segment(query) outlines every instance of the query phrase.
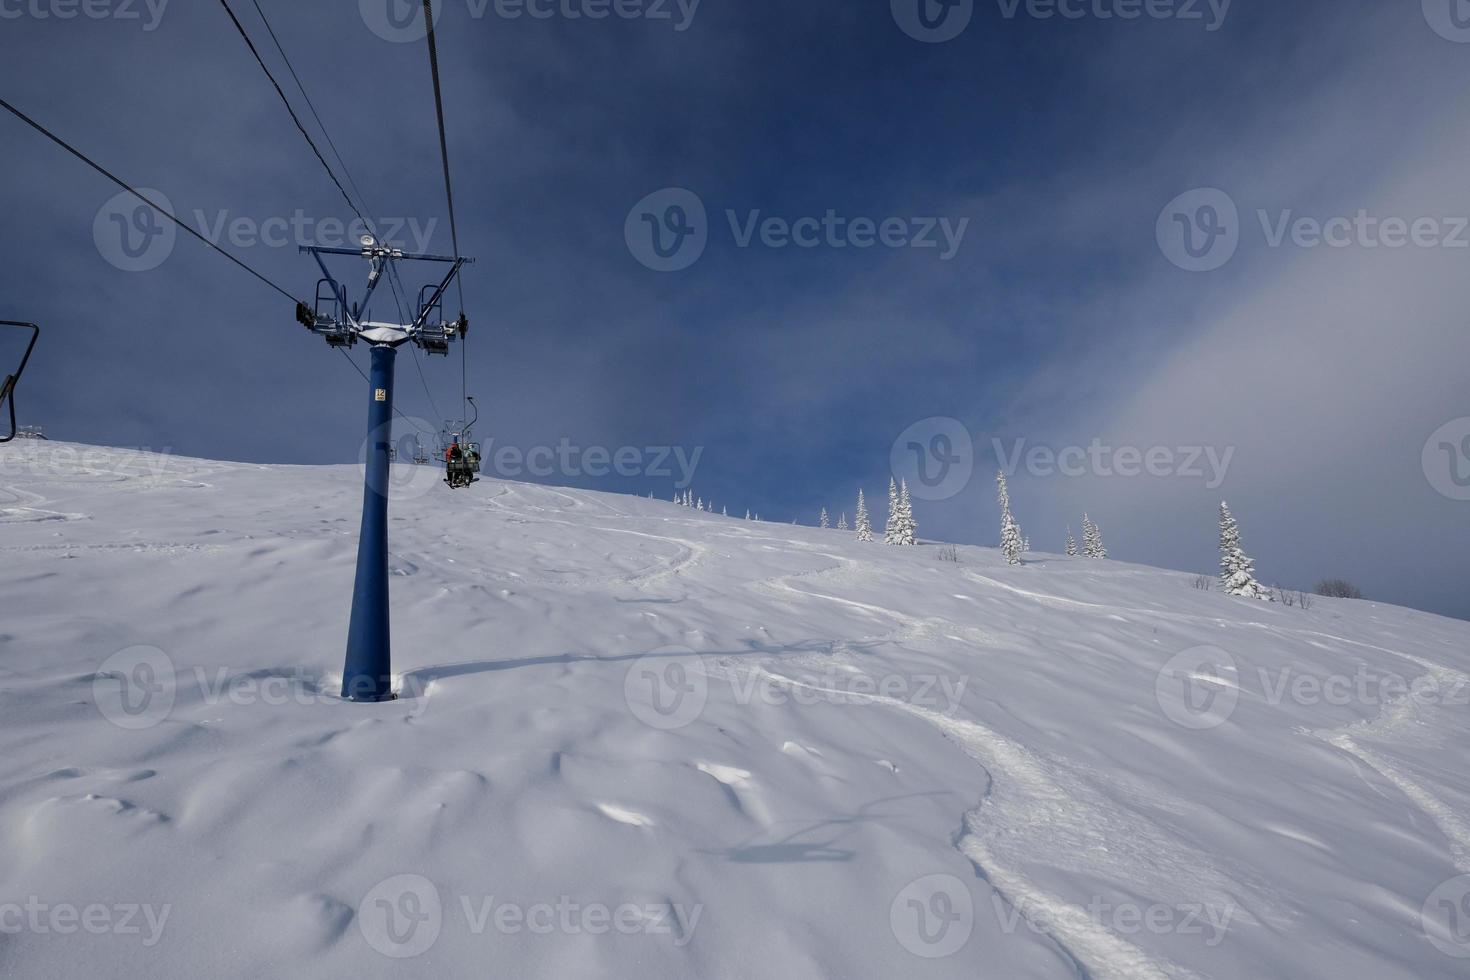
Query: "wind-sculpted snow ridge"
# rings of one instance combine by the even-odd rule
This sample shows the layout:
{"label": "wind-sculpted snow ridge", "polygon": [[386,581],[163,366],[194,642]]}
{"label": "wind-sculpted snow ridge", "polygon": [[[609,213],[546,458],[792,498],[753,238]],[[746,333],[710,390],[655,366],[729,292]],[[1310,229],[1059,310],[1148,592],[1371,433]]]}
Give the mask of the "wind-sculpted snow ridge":
{"label": "wind-sculpted snow ridge", "polygon": [[[1466,976],[1470,943],[1470,625],[1375,603],[1320,599],[1304,610],[1197,591],[1186,573],[1030,552],[1016,568],[991,548],[886,547],[845,532],[728,519],[649,499],[489,480],[451,495],[430,468],[397,467],[390,530],[397,702],[356,706],[337,699],[362,485],[358,467],[261,467],[49,442],[0,446],[0,974],[19,977],[518,976],[993,978],[1446,980]],[[1213,503],[1202,502],[1202,534],[1213,537]]]}

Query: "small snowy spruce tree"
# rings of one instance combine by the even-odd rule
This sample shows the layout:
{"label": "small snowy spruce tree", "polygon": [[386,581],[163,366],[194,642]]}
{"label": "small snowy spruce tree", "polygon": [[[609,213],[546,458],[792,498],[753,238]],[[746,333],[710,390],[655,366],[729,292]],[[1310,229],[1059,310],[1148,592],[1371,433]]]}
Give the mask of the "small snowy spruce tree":
{"label": "small snowy spruce tree", "polygon": [[905,481],[901,481],[899,502],[900,520],[900,539],[899,544],[905,546],[917,546],[917,523],[913,512],[909,490]]}
{"label": "small snowy spruce tree", "polygon": [[885,544],[892,545],[901,545],[901,517],[897,482],[892,477],[890,481],[888,512],[885,528]]}
{"label": "small snowy spruce tree", "polygon": [[1226,503],[1222,502],[1220,510],[1220,521],[1221,577],[1222,589],[1227,595],[1275,601],[1274,594],[1255,580],[1253,573],[1253,561],[1243,552],[1239,527]]}
{"label": "small snowy spruce tree", "polygon": [[855,522],[856,537],[859,542],[872,542],[874,538],[870,517],[866,505],[863,491],[859,489]]}
{"label": "small snowy spruce tree", "polygon": [[1100,530],[1087,514],[1084,514],[1083,527],[1084,540],[1083,545],[1083,556],[1096,559],[1107,559],[1107,551],[1102,542]]}
{"label": "small snowy spruce tree", "polygon": [[1010,502],[1007,484],[1003,470],[997,472],[997,500],[1001,507],[1001,551],[1007,562],[1012,565],[1022,564],[1021,557],[1024,550],[1024,542],[1018,525],[1014,519],[1010,509]]}

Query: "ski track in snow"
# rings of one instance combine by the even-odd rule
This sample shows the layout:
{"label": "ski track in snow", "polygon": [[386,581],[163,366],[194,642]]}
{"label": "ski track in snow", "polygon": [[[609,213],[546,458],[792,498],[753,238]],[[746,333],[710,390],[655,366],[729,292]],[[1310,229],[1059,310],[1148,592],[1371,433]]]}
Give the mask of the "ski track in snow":
{"label": "ski track in snow", "polygon": [[[1337,729],[1309,730],[1302,733],[1332,745],[1367,765],[1399,790],[1431,819],[1449,841],[1456,866],[1461,873],[1470,873],[1470,822],[1426,788],[1408,772],[1361,742],[1377,742],[1392,746],[1397,742],[1413,743],[1412,730],[1421,719],[1421,714],[1443,706],[1421,703],[1414,695],[1411,691],[1397,696],[1382,706],[1377,717]],[[1321,633],[1312,634],[1340,642],[1356,644],[1391,654],[1419,665],[1434,682],[1433,690],[1460,699],[1470,695],[1470,675],[1416,656],[1375,645]]]}
{"label": "ski track in snow", "polygon": [[1006,902],[1034,923],[1043,924],[1057,944],[1095,980],[1196,980],[1200,975],[1150,953],[1101,927],[1084,908],[1047,893],[1005,861],[1007,853],[1018,859],[1067,864],[1061,855],[1081,854],[1075,869],[1158,890],[1164,881],[1184,895],[1208,895],[1222,907],[1233,907],[1232,893],[1248,890],[1213,865],[1205,863],[1140,814],[1120,808],[1059,762],[1048,762],[979,723],[959,719],[891,697],[825,689],[763,668],[753,669],[771,683],[883,705],[919,717],[960,746],[992,776],[990,793],[980,806],[964,814],[965,832],[957,845]]}
{"label": "ski track in snow", "polygon": [[[1377,718],[1336,729],[1305,730],[1301,733],[1328,743],[1367,765],[1400,791],[1436,825],[1450,842],[1456,868],[1470,874],[1470,822],[1418,782],[1413,776],[1378,753],[1360,743],[1360,739],[1390,744],[1404,736],[1423,708],[1411,694],[1402,694],[1383,706]],[[1411,662],[1425,671],[1421,677],[1433,678],[1436,691],[1470,693],[1470,675],[1434,662],[1379,645],[1306,628],[1283,627],[1275,624],[1246,622],[1242,626],[1263,629],[1298,637],[1312,636],[1339,644],[1361,646]],[[1208,621],[1208,617],[1139,609],[1123,609],[1038,593],[967,571],[969,578],[1057,608],[1069,608],[1101,614],[1127,613],[1176,621]]]}

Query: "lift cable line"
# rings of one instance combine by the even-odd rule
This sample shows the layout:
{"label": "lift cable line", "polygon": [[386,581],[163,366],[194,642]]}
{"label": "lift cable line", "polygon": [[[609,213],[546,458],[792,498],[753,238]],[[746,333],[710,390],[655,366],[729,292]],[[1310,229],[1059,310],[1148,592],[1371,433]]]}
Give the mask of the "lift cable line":
{"label": "lift cable line", "polygon": [[[451,181],[443,103],[431,0],[424,0],[424,11],[427,31],[426,35],[430,61],[441,157],[452,243],[455,255],[459,254],[456,219]],[[458,288],[462,313],[464,305],[462,283]]]}
{"label": "lift cable line", "polygon": [[177,217],[172,212],[151,200],[134,187],[121,179],[5,100],[0,97],[0,106],[100,174],[135,197],[212,250],[226,258],[257,279],[294,303],[301,303],[290,292],[250,266],[230,252],[216,244]]}
{"label": "lift cable line", "polygon": [[275,47],[318,126],[342,172],[356,196],[364,211],[372,212],[365,197],[361,191],[311,99],[259,3],[259,0],[251,0]]}
{"label": "lift cable line", "polygon": [[[457,235],[457,224],[454,207],[440,77],[432,5],[432,0],[424,0],[424,12],[427,41],[434,95],[443,174],[454,255],[460,254]],[[463,335],[461,339],[462,411],[467,401],[467,348]],[[464,299],[462,281],[456,282],[462,317],[464,312]]]}
{"label": "lift cable line", "polygon": [[[307,139],[317,157],[358,217],[371,229],[371,223],[362,212],[371,210],[366,197],[353,177],[340,151],[337,147],[277,35],[257,0],[251,1],[273,44],[346,179],[362,206],[361,211],[353,202],[316,145],[311,139],[281,88],[263,62],[258,51],[231,10],[226,0],[221,0],[239,32],[269,80],[276,89],[297,127]],[[389,263],[388,268],[390,289],[401,320],[406,320],[406,297],[396,266]],[[435,418],[439,414],[415,352],[415,364],[430,408]],[[343,350],[344,354],[366,381],[366,376]],[[395,414],[408,421],[407,416],[395,407]]]}
{"label": "lift cable line", "polygon": [[440,414],[434,401],[424,374],[421,360],[415,347],[413,350],[414,361],[416,369],[434,418],[441,418]]}
{"label": "lift cable line", "polygon": [[222,6],[262,70],[282,101],[296,126],[351,209],[366,226],[371,225],[352,200],[301,121],[281,87],[264,62],[255,45],[229,5],[228,0],[219,0]]}
{"label": "lift cable line", "polygon": [[[229,252],[202,235],[171,212],[155,202],[55,134],[1,97],[0,106],[79,160],[198,240],[208,248],[224,257],[276,292],[297,305],[298,311],[310,309],[291,293]],[[344,357],[363,379],[368,377],[343,349]],[[412,424],[412,419],[395,409],[396,414]],[[18,374],[9,387],[13,389]],[[11,391],[11,401],[13,406],[13,391]]]}

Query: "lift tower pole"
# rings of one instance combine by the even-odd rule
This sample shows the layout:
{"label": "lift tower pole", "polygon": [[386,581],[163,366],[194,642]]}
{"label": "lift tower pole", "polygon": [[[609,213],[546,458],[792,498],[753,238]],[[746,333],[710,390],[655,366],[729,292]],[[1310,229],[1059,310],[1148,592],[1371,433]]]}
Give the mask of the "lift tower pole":
{"label": "lift tower pole", "polygon": [[[371,358],[363,506],[352,604],[342,683],[342,697],[358,702],[378,702],[394,699],[392,688],[387,521],[390,483],[390,453],[392,437],[394,365],[398,347],[412,342],[430,354],[447,354],[450,340],[463,338],[469,325],[463,313],[455,322],[442,320],[442,296],[463,265],[474,260],[462,257],[406,253],[377,243],[371,236],[363,236],[361,250],[307,246],[301,250],[313,254],[325,277],[318,284],[315,310],[298,305],[297,322],[325,338],[330,346],[349,348],[360,338],[371,345]],[[370,321],[367,304],[384,274],[396,274],[391,266],[402,260],[448,263],[451,267],[442,281],[421,291],[422,302],[413,322],[406,324]],[[368,285],[361,299],[349,307],[346,292],[327,268],[323,255],[348,255],[364,257],[371,263]]]}

